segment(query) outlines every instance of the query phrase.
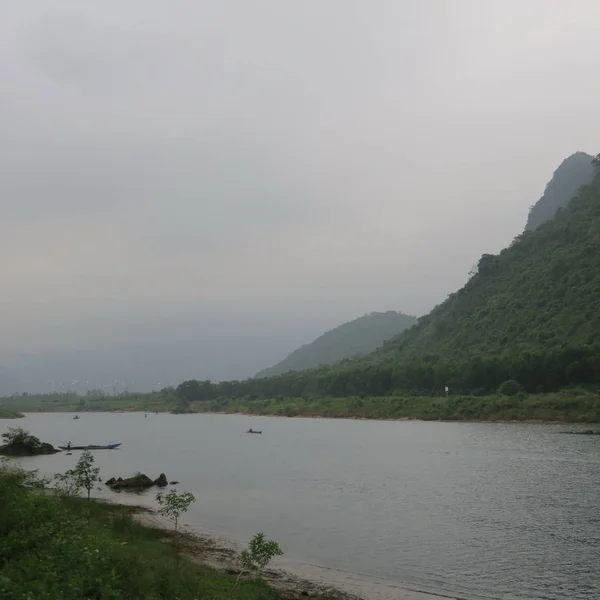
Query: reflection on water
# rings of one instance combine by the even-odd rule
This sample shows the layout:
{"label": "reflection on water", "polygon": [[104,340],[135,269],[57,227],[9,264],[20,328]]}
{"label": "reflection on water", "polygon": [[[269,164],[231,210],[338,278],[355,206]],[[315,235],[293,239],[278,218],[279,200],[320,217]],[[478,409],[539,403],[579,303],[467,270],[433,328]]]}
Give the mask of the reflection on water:
{"label": "reflection on water", "polygon": [[[104,479],[142,472],[154,479],[163,471],[169,480],[180,480],[179,490],[193,491],[197,498],[185,521],[205,531],[216,532],[244,542],[259,530],[279,542],[288,558],[397,582],[416,589],[428,589],[466,598],[574,600],[600,599],[600,437],[557,435],[572,426],[524,424],[476,424],[293,419],[214,415],[160,415],[128,414],[83,414],[78,421],[68,414],[33,414],[17,423],[44,440],[56,444],[69,440],[74,444],[123,442],[121,450],[95,452]],[[48,472],[62,472],[76,463],[78,452],[69,457],[63,454],[22,460],[24,466]],[[151,490],[129,501],[153,503],[156,490]],[[250,427],[264,431],[262,436],[244,434]],[[2,420],[0,430],[17,422]],[[97,495],[112,496],[104,487]]]}

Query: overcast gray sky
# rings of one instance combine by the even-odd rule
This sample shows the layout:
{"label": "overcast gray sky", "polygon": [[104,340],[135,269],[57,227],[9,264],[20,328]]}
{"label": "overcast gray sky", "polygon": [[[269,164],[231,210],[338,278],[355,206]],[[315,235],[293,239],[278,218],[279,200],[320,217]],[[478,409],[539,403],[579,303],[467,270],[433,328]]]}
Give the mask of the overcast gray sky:
{"label": "overcast gray sky", "polygon": [[292,347],[366,311],[395,309],[420,316],[465,282],[469,270],[483,252],[497,252],[524,228],[527,212],[562,159],[576,151],[599,152],[600,1],[594,0],[105,0],[98,2],[57,0],[0,0],[0,203],[0,269],[2,285],[1,358],[12,353],[194,338],[198,335],[287,340]]}

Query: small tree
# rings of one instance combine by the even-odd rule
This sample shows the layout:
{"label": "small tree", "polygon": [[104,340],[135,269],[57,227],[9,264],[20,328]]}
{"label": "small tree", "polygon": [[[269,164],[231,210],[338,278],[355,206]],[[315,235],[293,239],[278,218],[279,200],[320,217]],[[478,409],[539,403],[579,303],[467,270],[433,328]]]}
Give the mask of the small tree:
{"label": "small tree", "polygon": [[156,499],[160,505],[159,514],[166,516],[174,522],[176,559],[176,563],[178,566],[179,556],[179,538],[178,525],[179,517],[186,512],[191,504],[195,502],[195,498],[193,494],[189,492],[178,493],[175,488],[166,494],[161,493],[157,494]]}
{"label": "small tree", "polygon": [[242,568],[231,591],[231,596],[238,585],[241,578],[244,574],[249,573],[255,576],[260,574],[274,557],[284,555],[278,543],[274,541],[266,540],[264,533],[259,533],[254,536],[249,545],[241,554],[240,557]]}
{"label": "small tree", "polygon": [[498,393],[505,396],[514,396],[523,389],[520,383],[516,381],[511,379],[504,382],[500,385],[498,389]]}
{"label": "small tree", "polygon": [[78,496],[84,488],[87,492],[87,499],[90,500],[92,490],[96,482],[100,481],[99,474],[100,469],[94,466],[95,462],[93,455],[90,451],[84,451],[78,461],[74,469],[66,471],[65,474],[55,476],[59,493],[69,496]]}
{"label": "small tree", "polygon": [[34,436],[27,431],[19,427],[17,428],[11,428],[9,427],[7,432],[3,433],[2,436],[5,445],[11,447],[34,451],[41,447],[41,441],[35,436]]}

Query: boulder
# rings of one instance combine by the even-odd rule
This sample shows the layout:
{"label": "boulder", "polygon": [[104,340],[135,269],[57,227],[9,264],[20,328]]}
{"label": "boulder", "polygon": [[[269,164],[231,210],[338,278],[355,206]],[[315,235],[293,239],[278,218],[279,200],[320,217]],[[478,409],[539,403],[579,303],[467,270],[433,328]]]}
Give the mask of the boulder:
{"label": "boulder", "polygon": [[168,485],[168,482],[166,477],[164,473],[161,473],[158,478],[154,481],[154,484],[160,487],[164,487]]}
{"label": "boulder", "polygon": [[146,489],[155,485],[154,481],[144,474],[139,474],[132,477],[124,479],[120,478],[109,486],[114,490],[139,490]]}

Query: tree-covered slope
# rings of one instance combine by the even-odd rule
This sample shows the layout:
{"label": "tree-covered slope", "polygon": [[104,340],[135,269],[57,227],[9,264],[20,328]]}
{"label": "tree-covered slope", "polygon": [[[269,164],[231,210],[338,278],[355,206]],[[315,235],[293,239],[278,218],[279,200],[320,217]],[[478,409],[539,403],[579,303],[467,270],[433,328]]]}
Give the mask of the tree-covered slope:
{"label": "tree-covered slope", "polygon": [[289,371],[300,371],[323,365],[330,365],[338,363],[345,359],[369,353],[379,347],[387,340],[393,337],[416,323],[416,318],[395,311],[374,312],[341,325],[325,333],[312,342],[299,348],[287,356],[284,360],[272,367],[258,372],[257,377],[265,377],[280,374]]}
{"label": "tree-covered slope", "polygon": [[600,342],[600,175],[598,171],[591,184],[582,188],[565,209],[560,209],[555,217],[533,231],[526,231],[497,256],[483,255],[478,264],[477,272],[465,286],[420,320],[418,326],[390,341],[384,351],[395,353],[398,359],[429,354],[469,357],[495,352],[516,352],[519,348],[544,349],[566,345],[584,345]]}
{"label": "tree-covered slope", "polygon": [[555,217],[532,231],[526,231],[498,255],[482,255],[477,271],[465,285],[412,327],[387,342],[379,349],[364,357],[344,360],[339,364],[245,381],[212,383],[186,382],[176,390],[179,396],[188,400],[208,400],[216,398],[277,398],[354,397],[359,404],[363,396],[394,395],[401,400],[408,395],[443,395],[447,385],[452,393],[490,394],[501,388],[502,393],[515,394],[522,388],[528,392],[552,392],[574,384],[600,386],[600,155],[595,161],[595,173],[591,183],[583,187],[565,208],[559,209]]}
{"label": "tree-covered slope", "polygon": [[551,219],[559,208],[564,208],[575,195],[581,186],[588,184],[593,178],[593,169],[592,162],[594,157],[582,152],[577,152],[564,160],[554,173],[552,178],[548,184],[543,195],[530,210],[526,226],[526,231],[534,230],[542,224]]}

